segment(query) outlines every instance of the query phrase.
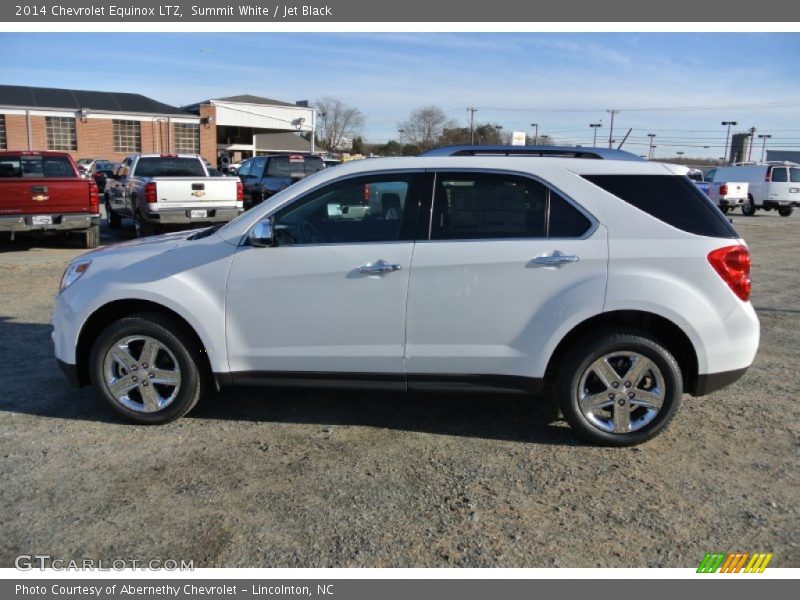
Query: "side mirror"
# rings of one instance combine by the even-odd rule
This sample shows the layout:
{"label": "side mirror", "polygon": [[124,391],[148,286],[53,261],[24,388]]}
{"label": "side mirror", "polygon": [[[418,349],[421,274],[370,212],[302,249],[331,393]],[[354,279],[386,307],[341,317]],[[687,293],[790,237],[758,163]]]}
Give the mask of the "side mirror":
{"label": "side mirror", "polygon": [[341,217],[343,216],[343,212],[341,203],[336,202],[332,202],[327,204],[327,214],[329,218]]}
{"label": "side mirror", "polygon": [[256,223],[254,227],[251,230],[249,236],[249,242],[252,246],[261,247],[267,247],[272,246],[272,227],[269,219],[265,219]]}

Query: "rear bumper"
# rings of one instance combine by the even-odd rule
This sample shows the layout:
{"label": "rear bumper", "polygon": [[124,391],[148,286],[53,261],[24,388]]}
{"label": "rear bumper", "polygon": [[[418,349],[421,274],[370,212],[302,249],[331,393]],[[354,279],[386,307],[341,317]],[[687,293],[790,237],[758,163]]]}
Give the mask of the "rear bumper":
{"label": "rear bumper", "polygon": [[739,198],[733,198],[729,199],[727,198],[725,199],[719,199],[719,207],[733,207],[742,205],[745,199]]}
{"label": "rear bumper", "polygon": [[[87,214],[83,213],[75,214],[47,214],[27,215],[0,216],[0,231],[7,232],[23,232],[62,231],[84,229],[100,224],[100,214]],[[41,216],[50,217],[51,224],[33,224],[33,218]]]}
{"label": "rear bumper", "polygon": [[[206,208],[199,207],[195,209],[177,210],[160,210],[157,212],[147,212],[144,217],[149,223],[158,224],[179,224],[228,222],[243,212],[243,208]],[[202,217],[191,217],[192,210],[206,210],[206,216]]]}
{"label": "rear bumper", "polygon": [[741,378],[747,371],[750,367],[745,367],[738,369],[718,373],[702,374],[698,375],[695,389],[693,393],[694,396],[703,396],[719,390],[732,384]]}

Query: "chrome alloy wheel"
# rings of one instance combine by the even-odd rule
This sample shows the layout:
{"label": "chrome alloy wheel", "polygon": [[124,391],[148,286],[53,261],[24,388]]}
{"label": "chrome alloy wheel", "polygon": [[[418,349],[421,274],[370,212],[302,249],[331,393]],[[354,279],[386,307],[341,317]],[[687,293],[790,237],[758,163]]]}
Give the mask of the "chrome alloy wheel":
{"label": "chrome alloy wheel", "polygon": [[589,365],[581,377],[578,389],[578,399],[581,412],[586,420],[596,427],[606,432],[620,434],[630,433],[641,429],[652,422],[662,408],[665,398],[664,377],[656,364],[651,359],[634,352],[619,351],[607,354],[599,358]]}
{"label": "chrome alloy wheel", "polygon": [[153,413],[163,410],[174,401],[180,389],[181,381],[180,367],[173,353],[161,342],[151,337],[143,335],[136,335],[123,337],[110,347],[103,360],[103,376],[106,387],[115,400],[126,408],[139,413]]}

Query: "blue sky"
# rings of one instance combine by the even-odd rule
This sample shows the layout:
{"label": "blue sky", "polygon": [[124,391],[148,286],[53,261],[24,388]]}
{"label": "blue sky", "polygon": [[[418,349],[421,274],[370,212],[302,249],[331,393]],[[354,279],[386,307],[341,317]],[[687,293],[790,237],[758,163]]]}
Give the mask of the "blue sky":
{"label": "blue sky", "polygon": [[477,106],[476,120],[501,124],[505,130],[531,130],[530,123],[538,122],[541,131],[564,143],[591,143],[590,122],[604,122],[599,134],[607,143],[609,116],[604,109],[622,108],[615,121],[615,139],[634,128],[625,149],[647,153],[647,133],[655,133],[658,156],[673,156],[678,149],[688,156],[721,156],[725,137],[721,120],[738,120],[741,129],[752,126],[772,135],[770,148],[800,149],[800,34],[621,33],[570,34],[554,33],[352,33],[138,34],[60,33],[0,34],[1,83],[140,93],[177,106],[209,98],[246,93],[290,101],[333,96],[359,107],[366,116],[365,139],[378,142],[397,137],[397,125],[414,107],[435,103],[461,124],[468,124],[467,106]]}

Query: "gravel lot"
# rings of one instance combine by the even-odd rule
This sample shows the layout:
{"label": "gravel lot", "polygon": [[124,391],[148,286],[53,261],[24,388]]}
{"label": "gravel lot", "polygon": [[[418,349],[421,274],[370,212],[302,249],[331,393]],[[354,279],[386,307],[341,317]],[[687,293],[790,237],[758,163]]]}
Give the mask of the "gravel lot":
{"label": "gravel lot", "polygon": [[53,242],[0,244],[0,567],[12,566],[16,554],[47,554],[64,559],[129,557],[192,559],[196,566],[280,567],[543,566],[585,567],[696,566],[706,551],[775,552],[771,566],[800,567],[798,504],[800,440],[800,325],[800,217],[760,213],[754,218],[734,217],[735,225],[754,251],[753,300],[762,323],[762,344],[754,367],[734,386],[705,398],[688,398],[668,432],[643,446],[631,449],[598,449],[577,443],[562,422],[550,422],[538,404],[522,397],[403,395],[379,393],[288,392],[238,388],[209,398],[187,417],[165,427],[139,427],[120,423],[95,400],[92,389],[72,390],[52,358],[49,317],[61,272],[69,259],[83,251]]}

